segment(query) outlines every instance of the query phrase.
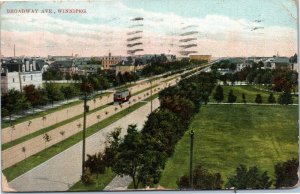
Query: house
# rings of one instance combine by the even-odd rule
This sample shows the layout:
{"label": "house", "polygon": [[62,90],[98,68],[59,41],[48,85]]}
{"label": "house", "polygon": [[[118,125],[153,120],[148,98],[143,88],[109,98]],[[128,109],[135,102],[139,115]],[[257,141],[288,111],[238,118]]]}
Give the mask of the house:
{"label": "house", "polygon": [[264,63],[264,68],[267,69],[284,69],[291,70],[293,66],[290,62],[289,59],[290,58],[284,57],[275,57],[267,59]]}
{"label": "house", "polygon": [[134,59],[136,58],[128,58],[124,60],[123,60],[116,65],[113,66],[115,70],[116,74],[120,73],[124,74],[126,72],[134,72],[138,71],[142,69],[146,66],[146,60],[142,58]]}
{"label": "house", "polygon": [[78,67],[76,67],[74,60],[63,60],[59,61],[55,61],[52,63],[50,65],[51,68],[56,68],[60,70],[63,74],[66,74],[67,73],[71,75],[79,73],[78,72]]}
{"label": "house", "polygon": [[36,87],[42,87],[42,73],[39,65],[37,65],[37,61],[36,60],[28,59],[13,59],[15,60],[11,60],[7,61],[3,60],[1,62],[1,89],[2,93],[7,93],[9,89],[14,89],[20,91],[24,88],[24,86],[30,85],[34,85]]}

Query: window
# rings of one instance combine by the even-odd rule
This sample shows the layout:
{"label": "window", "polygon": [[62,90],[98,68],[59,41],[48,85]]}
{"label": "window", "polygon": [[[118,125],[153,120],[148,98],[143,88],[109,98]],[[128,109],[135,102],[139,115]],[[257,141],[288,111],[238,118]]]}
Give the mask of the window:
{"label": "window", "polygon": [[13,77],[13,82],[14,84],[15,80]]}
{"label": "window", "polygon": [[33,75],[31,75],[31,80],[33,80]]}
{"label": "window", "polygon": [[25,83],[25,76],[23,76],[23,80]]}

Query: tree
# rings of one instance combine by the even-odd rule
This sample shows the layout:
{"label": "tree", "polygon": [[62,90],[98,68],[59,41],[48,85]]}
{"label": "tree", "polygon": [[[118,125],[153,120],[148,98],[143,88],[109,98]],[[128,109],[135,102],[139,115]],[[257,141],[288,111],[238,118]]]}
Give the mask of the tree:
{"label": "tree", "polygon": [[219,84],[216,89],[216,93],[215,91],[213,98],[214,96],[214,98],[219,104],[222,100],[223,101],[224,98],[223,89]]}
{"label": "tree", "polygon": [[226,183],[226,187],[229,188],[233,187],[236,189],[268,189],[272,184],[272,180],[271,182],[269,175],[268,177],[267,171],[261,171],[258,167],[254,166],[249,168],[249,169],[244,165],[241,164],[236,168],[235,175],[233,175],[228,178],[228,182]]}
{"label": "tree", "polygon": [[24,86],[23,90],[26,98],[28,100],[31,105],[34,112],[34,108],[38,105],[41,104],[42,98],[41,94],[40,94],[39,90],[36,89],[34,85],[26,85],[28,86]]}
{"label": "tree", "polygon": [[222,187],[223,181],[220,173],[211,173],[201,166],[199,164],[193,171],[193,188],[190,187],[190,185],[188,175],[185,175],[180,178],[177,182],[178,187],[181,189],[187,189],[192,188],[190,189],[207,190],[214,190],[221,189]]}
{"label": "tree", "polygon": [[10,120],[11,120],[12,113],[13,114],[17,113],[20,111],[24,110],[29,107],[29,103],[23,93],[20,92],[14,89],[12,89],[2,96],[1,101],[1,110],[2,114],[9,116]]}
{"label": "tree", "polygon": [[235,85],[233,84],[235,83],[237,79],[237,75],[235,74],[229,74],[229,80],[231,81],[231,85]]}
{"label": "tree", "polygon": [[71,77],[70,73],[66,72],[65,77],[66,80],[71,80],[72,76]]}
{"label": "tree", "polygon": [[262,97],[259,93],[258,95],[257,93],[255,101],[257,104],[261,104],[262,102]]}
{"label": "tree", "polygon": [[60,131],[60,136],[61,134],[62,138],[64,138],[65,132],[66,131]]}
{"label": "tree", "polygon": [[246,98],[245,93],[242,93],[242,97],[243,103],[246,103]]}
{"label": "tree", "polygon": [[81,85],[81,91],[84,93],[91,94],[94,90],[94,89],[92,84],[87,82],[88,81],[83,81],[83,83]]}
{"label": "tree", "polygon": [[137,131],[137,126],[135,125],[129,125],[127,130],[127,134],[124,138],[122,143],[119,145],[116,160],[116,162],[112,168],[115,173],[122,176],[122,175],[126,175],[130,176],[133,180],[133,185],[135,189],[137,189],[140,181],[138,178],[139,170],[141,169],[143,162],[143,157],[144,151],[141,146],[142,142],[141,133]]}
{"label": "tree", "polygon": [[104,156],[103,161],[104,159],[105,164],[107,167],[111,167],[116,163],[117,159],[116,159],[118,151],[118,149],[121,139],[120,137],[122,128],[118,127],[119,128],[115,128],[114,131],[108,134],[106,142],[105,141],[106,146],[104,152]]}
{"label": "tree", "polygon": [[45,149],[46,147],[46,143],[51,141],[52,140],[51,136],[46,133],[45,133],[43,137],[43,138],[45,142]]}
{"label": "tree", "polygon": [[60,90],[56,84],[52,83],[46,83],[45,89],[46,89],[48,96],[48,98],[51,102],[53,106],[54,101],[62,100],[64,98],[63,94]]}
{"label": "tree", "polygon": [[68,100],[72,98],[73,97],[78,96],[80,92],[74,85],[67,85],[69,86],[64,86],[60,88],[60,89],[64,96],[64,98]]}
{"label": "tree", "polygon": [[22,151],[24,154],[25,160],[26,158],[26,147],[22,147]]}
{"label": "tree", "polygon": [[182,122],[189,122],[192,117],[195,113],[196,112],[194,103],[190,100],[189,99],[178,96],[174,95],[176,96],[170,96],[162,98],[160,104],[161,104],[161,108],[166,108],[175,113],[182,119]]}
{"label": "tree", "polygon": [[293,98],[290,92],[286,91],[284,92],[280,95],[278,100],[279,104],[284,105],[293,104]]}
{"label": "tree", "polygon": [[102,76],[99,77],[100,88],[99,89],[101,90],[105,90],[109,88],[110,88],[111,85],[109,81],[107,81],[109,80]]}
{"label": "tree", "polygon": [[294,158],[284,162],[280,162],[275,165],[275,187],[278,188],[287,187],[291,187],[295,186],[298,182],[298,175],[297,175],[299,163],[298,159]]}
{"label": "tree", "polygon": [[89,155],[88,153],[87,158],[88,158],[85,162],[85,167],[89,168],[91,173],[96,173],[97,175],[99,174],[103,174],[105,171],[106,166],[104,160],[104,155],[100,152],[97,153],[93,155]]}
{"label": "tree", "polygon": [[232,103],[236,102],[237,97],[233,94],[233,90],[230,90],[228,96],[228,103]]}
{"label": "tree", "polygon": [[275,97],[274,97],[273,93],[270,93],[269,97],[268,98],[268,102],[271,103],[276,103]]}
{"label": "tree", "polygon": [[63,73],[57,68],[49,68],[48,70],[47,68],[47,72],[46,70],[42,75],[43,80],[62,80],[63,78]]}

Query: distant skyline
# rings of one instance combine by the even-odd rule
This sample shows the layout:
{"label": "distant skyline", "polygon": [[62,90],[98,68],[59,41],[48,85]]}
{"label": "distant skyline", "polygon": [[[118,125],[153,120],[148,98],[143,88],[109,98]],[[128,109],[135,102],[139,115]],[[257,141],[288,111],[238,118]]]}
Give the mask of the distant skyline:
{"label": "distant skyline", "polygon": [[[102,0],[103,1],[77,2],[5,2],[1,8],[1,54],[5,56],[14,56],[14,43],[16,47],[16,55],[37,56],[78,54],[82,56],[99,56],[108,55],[109,50],[114,55],[127,55],[127,33],[133,30],[130,26],[137,24],[143,24],[143,26],[133,28],[143,31],[141,40],[144,51],[136,54],[174,54],[178,55],[180,34],[184,32],[184,27],[191,26],[191,30],[197,31],[195,44],[199,45],[195,49],[200,54],[210,54],[215,57],[230,56],[270,56],[278,54],[282,56],[293,56],[297,51],[297,0],[189,0],[185,1],[175,0]],[[58,13],[57,9],[75,9],[86,10],[86,13],[71,14],[67,13]],[[12,10],[17,12],[21,9],[37,9],[39,13],[7,13]],[[40,13],[43,9],[52,9],[53,14]],[[143,18],[143,21],[131,21],[137,17]]]}

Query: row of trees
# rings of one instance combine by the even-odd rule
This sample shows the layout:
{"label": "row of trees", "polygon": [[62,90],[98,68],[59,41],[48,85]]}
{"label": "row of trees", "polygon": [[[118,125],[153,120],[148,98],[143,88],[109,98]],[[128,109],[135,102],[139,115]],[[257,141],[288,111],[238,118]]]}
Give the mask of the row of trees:
{"label": "row of trees", "polygon": [[222,75],[220,74],[216,71],[214,71],[215,75],[218,79],[222,81],[226,84],[229,80],[233,85],[236,81],[244,81],[250,84],[263,84],[268,85],[270,90],[273,90],[278,92],[287,91],[285,92],[290,92],[293,91],[294,93],[298,83],[298,73],[294,71],[289,70],[277,69],[273,70],[269,69],[259,69],[252,67],[245,67],[247,68],[243,68],[241,71],[234,73],[230,73]]}
{"label": "row of trees", "polygon": [[[291,93],[289,92],[284,92],[280,94],[278,98],[278,103],[282,105],[294,104],[293,103],[293,97]],[[224,94],[222,86],[218,85],[216,88],[214,95],[213,93],[213,98],[219,103],[223,101],[224,99]],[[233,90],[230,90],[228,94],[228,98],[227,101],[228,103],[232,103],[236,102],[238,96],[234,95]],[[257,94],[255,99],[255,103],[259,104],[263,103],[263,99],[261,94]],[[276,103],[276,100],[273,94],[274,93],[270,93],[268,99],[268,103]],[[247,103],[246,97],[245,93],[242,93],[242,99],[243,103]]]}
{"label": "row of trees", "polygon": [[56,84],[51,83],[47,83],[44,88],[37,88],[33,85],[29,85],[24,87],[22,92],[18,91],[14,89],[8,91],[6,94],[2,95],[1,99],[2,107],[1,105],[2,118],[8,116],[11,118],[12,114],[20,113],[30,108],[34,111],[37,106],[41,106],[50,103],[54,104],[54,101],[60,101],[58,100],[69,99],[78,96],[81,90],[73,85],[64,86],[60,87]]}
{"label": "row of trees", "polygon": [[[97,163],[91,163],[91,159],[86,162],[87,174],[90,171],[95,172],[96,166],[100,166],[111,167],[114,172],[119,175],[129,175],[133,180],[134,188],[138,188],[139,185],[143,186],[152,186],[158,183],[160,179],[162,170],[163,170],[168,157],[172,156],[176,144],[187,129],[192,118],[199,110],[201,104],[206,102],[211,92],[215,85],[216,81],[210,73],[203,73],[179,82],[178,86],[172,86],[160,92],[159,97],[161,105],[160,109],[150,114],[142,130],[138,132],[136,125],[128,125],[127,134],[124,138],[120,139],[120,128],[113,132],[103,154],[92,156],[89,158],[101,157]],[[90,176],[84,176],[84,181]],[[102,173],[103,169],[96,172]]]}
{"label": "row of trees", "polygon": [[[266,171],[261,170],[259,167],[255,166],[248,168],[244,165],[240,165],[236,168],[235,173],[228,178],[225,188],[244,189],[269,189],[273,184],[275,188],[292,187],[296,185],[298,181],[298,174],[297,176],[299,161],[295,158],[294,158],[287,161],[278,163],[274,166],[275,180],[272,180]],[[177,183],[179,189],[204,189],[211,190],[221,189],[223,186],[224,181],[223,181],[220,173],[212,173],[210,172],[200,165],[193,169],[193,188],[191,188],[191,185],[189,181],[189,176],[187,175],[181,176]]]}
{"label": "row of trees", "polygon": [[[192,63],[187,59],[183,59],[180,61],[167,62],[166,60],[160,60],[159,57],[153,57],[150,62],[151,63],[141,70],[141,75],[144,76],[148,76],[161,74],[185,68],[189,67],[194,64]],[[199,65],[205,63],[204,61],[202,62],[198,62],[197,65]]]}

